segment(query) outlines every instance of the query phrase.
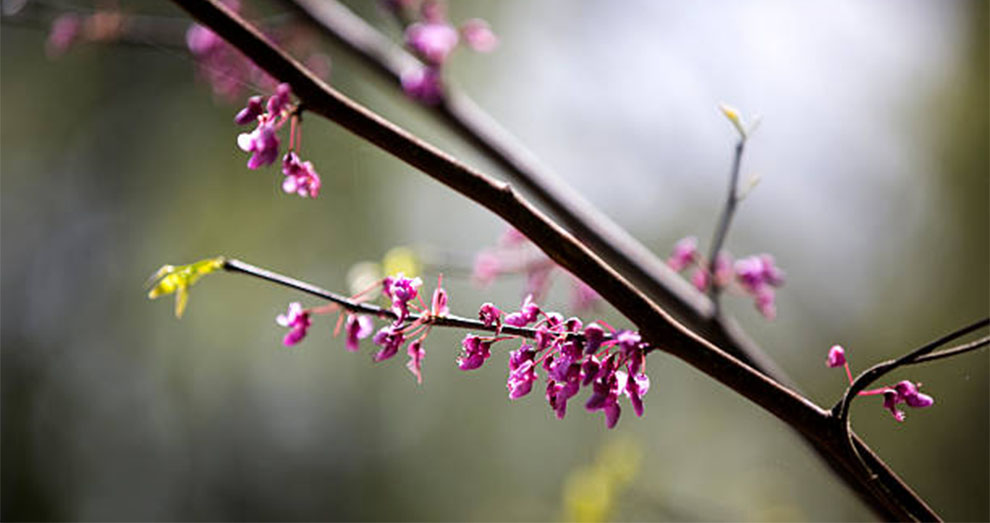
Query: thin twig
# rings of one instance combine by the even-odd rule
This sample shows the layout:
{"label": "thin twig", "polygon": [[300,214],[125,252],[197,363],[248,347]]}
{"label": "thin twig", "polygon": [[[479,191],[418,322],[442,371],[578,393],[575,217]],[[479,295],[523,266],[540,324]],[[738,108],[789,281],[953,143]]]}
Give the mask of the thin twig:
{"label": "thin twig", "polygon": [[880,513],[890,518],[938,519],[937,515],[887,468],[877,477],[884,482],[882,492],[873,488],[875,478],[861,475],[836,445],[829,414],[806,398],[772,380],[736,359],[677,322],[581,243],[521,197],[509,185],[498,182],[414,137],[394,124],[338,93],[270,42],[257,30],[216,0],[173,0],[205,25],[243,52],[275,78],[289,83],[308,110],[332,120],[497,214],[514,226],[560,265],[580,278],[638,327],[646,341],[679,358],[762,407],[807,437],[822,454],[836,460],[836,467],[844,467],[844,476],[855,488],[871,490],[868,502]]}
{"label": "thin twig", "polygon": [[729,183],[726,202],[722,209],[720,218],[714,233],[706,268],[702,267],[709,273],[709,295],[714,307],[714,312],[717,316],[720,311],[719,293],[722,287],[714,282],[715,263],[727,236],[728,231],[738,203],[738,182],[741,160],[745,146],[746,138],[742,136],[736,144],[732,167],[729,178]]}
{"label": "thin twig", "polygon": [[[224,259],[223,267],[226,271],[244,274],[304,292],[336,304],[351,312],[370,315],[395,320],[399,316],[392,310],[369,303],[359,302],[309,283],[235,259]],[[486,325],[481,321],[454,315],[439,316],[431,315],[424,322],[434,326],[458,328],[520,336],[531,339],[537,336],[537,329],[504,325],[500,328]],[[424,318],[422,314],[410,313],[407,317],[411,323]],[[569,337],[582,338],[578,334],[568,333]]]}
{"label": "thin twig", "polygon": [[964,344],[951,348],[931,353],[920,357],[909,363],[910,365],[923,363],[956,356],[968,352],[983,348],[990,345],[990,336],[988,336],[969,343]]}

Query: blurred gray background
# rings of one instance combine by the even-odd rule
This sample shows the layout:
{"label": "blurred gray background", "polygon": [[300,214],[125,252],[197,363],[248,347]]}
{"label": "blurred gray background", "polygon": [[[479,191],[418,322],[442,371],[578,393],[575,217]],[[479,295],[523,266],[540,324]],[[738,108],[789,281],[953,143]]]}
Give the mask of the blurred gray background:
{"label": "blurred gray background", "polygon": [[[333,320],[319,317],[304,343],[284,349],[274,318],[291,300],[318,303],[291,291],[235,275],[212,275],[195,287],[184,319],[173,318],[171,298],[148,302],[141,284],[157,267],[226,253],[340,291],[354,262],[378,259],[396,244],[470,255],[502,233],[500,220],[330,123],[307,117],[303,150],[324,178],[323,194],[315,202],[281,194],[277,169],[248,171],[235,145],[234,106],[214,99],[185,53],[175,50],[83,44],[56,61],[45,58],[45,30],[4,24],[2,37],[2,519],[171,520],[545,520],[578,517],[573,499],[607,452],[625,448],[631,473],[595,515],[616,520],[861,520],[873,517],[784,424],[670,356],[653,355],[644,419],[627,412],[613,432],[575,403],[565,421],[556,420],[538,392],[513,403],[506,398],[504,349],[479,371],[463,373],[453,363],[463,332],[434,332],[428,340],[422,387],[407,373],[403,357],[373,365],[370,344],[357,356],[329,336]],[[764,119],[744,158],[743,174],[759,173],[763,181],[742,205],[727,245],[737,255],[771,251],[788,274],[776,321],[766,322],[744,298],[727,298],[728,308],[816,402],[830,406],[844,390],[844,375],[823,365],[828,346],[842,343],[856,372],[987,314],[989,306],[987,2],[754,2],[458,1],[449,7],[452,20],[485,17],[502,39],[492,56],[459,51],[450,67],[451,78],[586,196],[663,257],[678,238],[697,234],[706,248],[721,203],[735,134],[716,108],[723,101]],[[856,402],[853,425],[946,519],[990,520],[988,355],[984,352],[896,372],[889,380],[919,380],[938,403],[898,424],[870,397]],[[343,50],[327,45],[335,87],[468,162],[500,176],[493,166]],[[518,303],[521,280],[508,278],[487,291],[448,276],[453,311],[470,316],[484,300],[509,308]],[[396,31],[370,1],[349,3],[368,20],[397,37]],[[161,2],[121,2],[123,10],[184,16]],[[566,288],[559,281],[549,304],[566,308]],[[619,326],[624,321],[605,308],[600,316]]]}

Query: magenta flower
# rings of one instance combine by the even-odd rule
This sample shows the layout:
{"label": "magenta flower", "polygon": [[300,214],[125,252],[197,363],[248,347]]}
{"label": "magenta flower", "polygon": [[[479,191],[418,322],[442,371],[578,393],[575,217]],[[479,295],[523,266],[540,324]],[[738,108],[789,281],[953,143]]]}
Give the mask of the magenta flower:
{"label": "magenta flower", "polygon": [[405,338],[401,330],[393,325],[389,325],[380,329],[373,337],[373,342],[382,347],[373,357],[375,362],[379,362],[384,361],[393,357],[397,354],[398,350],[405,341]]}
{"label": "magenta flower", "polygon": [[482,305],[479,311],[479,319],[488,327],[495,326],[496,333],[500,332],[501,324],[501,318],[502,312],[490,302]]}
{"label": "magenta flower", "polygon": [[905,413],[897,408],[897,405],[903,403],[912,408],[925,408],[934,405],[934,400],[931,396],[918,392],[918,386],[909,381],[905,380],[897,383],[894,387],[883,390],[883,407],[891,412],[895,419],[902,423],[906,417]]}
{"label": "magenta flower", "polygon": [[449,55],[457,45],[459,39],[458,32],[446,22],[440,21],[436,22],[420,22],[410,25],[405,32],[405,38],[408,46],[430,64],[437,65],[443,64]]}
{"label": "magenta flower", "polygon": [[239,125],[245,125],[254,121],[264,112],[264,104],[262,96],[253,96],[248,99],[247,105],[235,115],[235,123]]}
{"label": "magenta flower", "polygon": [[777,311],[775,303],[775,291],[769,287],[764,287],[756,292],[755,299],[755,305],[758,311],[766,318],[772,321],[776,316]]}
{"label": "magenta flower", "polygon": [[680,240],[675,244],[673,252],[670,258],[668,258],[667,263],[670,268],[678,272],[689,266],[697,260],[698,254],[698,242],[696,237],[692,236],[688,236]]}
{"label": "magenta flower", "polygon": [[345,344],[348,351],[355,352],[359,350],[359,340],[366,338],[373,332],[373,323],[371,319],[362,315],[350,314],[347,318],[345,326],[346,337]]}
{"label": "magenta flower", "polygon": [[291,86],[287,83],[280,83],[276,88],[276,92],[268,99],[267,106],[268,113],[272,115],[277,115],[290,104]]}
{"label": "magenta flower", "polygon": [[702,292],[706,291],[709,285],[710,278],[708,271],[705,267],[699,267],[693,272],[691,281],[695,288]]}
{"label": "magenta flower", "polygon": [[188,48],[193,55],[197,57],[202,57],[208,55],[223,44],[223,40],[212,31],[204,26],[197,24],[192,24],[186,32],[186,43]]}
{"label": "magenta flower", "polygon": [[397,323],[401,323],[409,315],[408,306],[408,302],[414,299],[418,296],[418,289],[422,284],[422,280],[418,277],[412,279],[405,277],[404,273],[399,273],[395,276],[386,277],[383,283],[383,292],[392,302],[392,309],[398,317]]}
{"label": "magenta flower", "polygon": [[593,323],[584,328],[585,346],[584,353],[590,355],[596,353],[600,347],[604,339],[605,333],[604,329],[596,323]]}
{"label": "magenta flower", "polygon": [[253,153],[246,166],[251,169],[273,164],[279,153],[280,141],[276,133],[275,123],[274,119],[262,116],[259,120],[258,127],[250,133],[241,133],[237,139],[237,144],[243,151]]}
{"label": "magenta flower", "polygon": [[55,58],[62,55],[67,52],[80,34],[82,26],[81,20],[77,16],[70,14],[64,14],[57,17],[52,23],[46,44],[46,53],[49,58]]}
{"label": "magenta flower", "polygon": [[831,368],[841,367],[846,364],[845,351],[840,345],[834,345],[829,349],[826,361],[826,365]]}
{"label": "magenta flower", "polygon": [[422,379],[421,368],[422,360],[425,355],[425,350],[423,349],[421,339],[417,339],[411,343],[407,348],[407,353],[410,358],[406,366],[416,377],[417,383],[422,384]]}
{"label": "magenta flower", "polygon": [[321,181],[320,176],[316,172],[311,162],[301,162],[295,152],[290,151],[283,158],[282,171],[285,176],[282,185],[282,190],[288,194],[295,193],[302,197],[317,197],[321,186]]}
{"label": "magenta flower", "polygon": [[585,405],[586,410],[594,412],[600,410],[604,411],[606,418],[606,426],[611,429],[616,425],[621,413],[621,409],[617,400],[619,391],[618,372],[613,372],[592,383],[592,393]]}
{"label": "magenta flower", "polygon": [[507,387],[509,391],[509,397],[514,400],[523,397],[531,392],[532,384],[537,380],[536,368],[534,362],[535,354],[528,345],[523,344],[519,349],[510,353],[509,365],[510,373],[507,382]]}
{"label": "magenta flower", "polygon": [[540,308],[532,300],[532,295],[527,295],[519,311],[509,314],[505,319],[506,324],[524,328],[528,324],[536,321],[540,312]]}
{"label": "magenta flower", "polygon": [[467,21],[462,24],[460,29],[465,41],[470,48],[479,52],[490,52],[496,48],[498,44],[498,39],[491,29],[488,23],[484,20],[475,18]]}
{"label": "magenta flower", "polygon": [[[642,398],[648,391],[650,387],[650,382],[649,377],[644,374],[633,374],[632,376],[626,377],[619,377],[618,381],[624,392],[629,399],[637,416],[642,417],[644,409]],[[620,371],[616,374],[626,374]],[[623,380],[625,383],[623,387]]]}
{"label": "magenta flower", "polygon": [[463,353],[457,359],[458,366],[462,370],[472,370],[481,367],[484,362],[491,356],[490,349],[492,341],[486,341],[476,335],[468,334],[462,342]]}
{"label": "magenta flower", "polygon": [[409,69],[403,72],[400,79],[401,85],[406,95],[415,100],[428,104],[436,104],[440,102],[443,97],[444,92],[440,70],[438,68],[428,66],[426,67],[418,67]]}
{"label": "magenta flower", "polygon": [[773,258],[769,253],[740,259],[735,264],[735,268],[736,276],[742,286],[748,291],[753,293],[766,286],[771,286],[778,287],[782,285],[784,280],[784,272],[776,266]]}
{"label": "magenta flower", "polygon": [[716,257],[714,267],[713,284],[719,287],[725,287],[732,281],[733,271],[733,261],[731,255],[725,252],[720,252]]}
{"label": "magenta flower", "polygon": [[448,298],[448,294],[443,288],[438,286],[435,290],[431,302],[431,314],[438,316],[445,316],[449,314]]}
{"label": "magenta flower", "polygon": [[292,301],[289,305],[286,313],[277,316],[276,321],[279,325],[290,329],[283,339],[283,345],[288,346],[295,345],[305,337],[311,324],[310,314],[302,308],[300,303]]}

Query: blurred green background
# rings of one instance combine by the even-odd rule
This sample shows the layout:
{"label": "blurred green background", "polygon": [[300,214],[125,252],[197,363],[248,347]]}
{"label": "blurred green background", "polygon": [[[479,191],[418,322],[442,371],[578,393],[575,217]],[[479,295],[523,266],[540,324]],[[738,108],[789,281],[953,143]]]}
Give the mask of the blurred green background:
{"label": "blurred green background", "polygon": [[[290,301],[317,302],[287,290],[235,275],[211,276],[195,287],[184,319],[173,318],[171,300],[147,301],[141,284],[157,267],[224,253],[341,291],[348,268],[400,244],[469,256],[502,233],[500,220],[325,120],[306,118],[304,151],[324,178],[323,194],[315,202],[281,194],[277,169],[248,171],[236,146],[232,105],[215,100],[182,50],[82,44],[56,61],[45,58],[45,29],[7,24],[2,31],[2,519],[133,520],[547,520],[594,515],[616,520],[863,520],[873,515],[777,420],[673,358],[656,353],[647,364],[653,383],[641,420],[627,411],[613,432],[575,403],[565,421],[556,420],[538,392],[513,403],[505,398],[506,354],[501,349],[481,371],[461,373],[453,363],[463,332],[434,332],[428,340],[422,387],[409,375],[400,358],[376,365],[329,336],[333,321],[320,317],[304,343],[286,350],[274,319]],[[829,345],[842,343],[856,372],[987,314],[990,305],[987,2],[754,2],[456,1],[450,8],[451,19],[487,18],[503,40],[492,56],[459,51],[448,71],[454,81],[596,204],[664,257],[678,237],[697,234],[706,247],[722,198],[735,132],[715,108],[722,100],[764,119],[744,158],[743,174],[760,173],[763,182],[743,203],[727,245],[735,255],[772,251],[788,274],[775,322],[764,321],[744,298],[728,298],[728,309],[817,403],[830,406],[844,390],[844,375],[822,365]],[[938,403],[898,424],[871,397],[858,401],[852,412],[856,429],[946,519],[990,520],[988,355],[983,352],[898,372],[889,378],[920,381]],[[341,49],[329,46],[335,87],[471,164],[501,176],[491,164]],[[508,278],[487,291],[474,288],[466,278],[447,277],[454,312],[470,316],[484,300],[511,308],[519,299],[521,280]],[[183,17],[164,2],[120,2],[125,10]],[[350,2],[368,21],[398,36],[373,2]],[[611,493],[606,507],[580,508],[585,492]],[[566,308],[566,288],[559,281],[549,305]],[[605,309],[601,316],[617,326],[624,321]]]}

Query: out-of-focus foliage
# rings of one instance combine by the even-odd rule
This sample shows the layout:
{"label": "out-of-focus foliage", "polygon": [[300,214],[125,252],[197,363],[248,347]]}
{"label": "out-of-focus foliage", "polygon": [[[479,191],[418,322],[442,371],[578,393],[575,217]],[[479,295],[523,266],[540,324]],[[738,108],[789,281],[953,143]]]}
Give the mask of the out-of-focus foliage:
{"label": "out-of-focus foliage", "polygon": [[[548,520],[562,515],[562,493],[582,491],[573,474],[625,437],[641,443],[635,476],[610,503],[609,519],[855,520],[871,516],[786,427],[766,413],[669,357],[653,354],[647,363],[652,382],[643,419],[625,415],[615,432],[577,407],[559,422],[537,393],[512,403],[506,399],[506,355],[498,352],[479,371],[459,372],[453,362],[464,332],[436,331],[427,340],[421,387],[399,361],[372,364],[368,349],[355,356],[330,336],[334,320],[318,317],[304,343],[284,349],[274,319],[291,300],[316,305],[309,297],[243,277],[219,273],[197,288],[195,302],[177,322],[166,304],[147,301],[141,282],[165,260],[195,260],[218,252],[346,292],[350,267],[404,244],[457,263],[495,240],[504,226],[491,215],[321,118],[306,116],[303,152],[324,178],[318,200],[283,195],[277,169],[249,171],[235,143],[234,107],[213,99],[185,52],[173,48],[93,45],[74,48],[54,62],[45,57],[45,31],[4,24],[0,39],[2,285],[2,519]],[[445,73],[597,205],[664,257],[677,239],[693,233],[705,240],[716,219],[737,134],[716,108],[722,99],[764,121],[747,146],[741,179],[758,172],[763,180],[742,204],[726,247],[734,253],[773,252],[788,275],[773,323],[763,320],[745,300],[725,300],[728,308],[816,402],[828,406],[840,396],[845,379],[822,363],[828,347],[840,342],[858,367],[901,353],[987,313],[989,284],[987,2],[610,2],[558,0],[485,2],[459,0],[451,4],[451,19],[487,18],[501,41],[493,55],[454,54]],[[853,406],[853,425],[948,520],[988,520],[989,356],[981,353],[900,372],[890,378],[922,381],[938,403],[898,425],[869,397]],[[502,174],[465,143],[340,49],[328,46],[334,86],[475,166]],[[523,283],[509,279],[481,292],[451,264],[443,270],[453,313],[471,315],[484,300],[511,310]],[[370,2],[351,2],[359,13],[396,37],[395,29]],[[181,17],[167,2],[121,2],[121,8]],[[557,284],[548,306],[566,308],[566,285]],[[440,268],[423,262],[420,275],[429,282]],[[575,493],[574,505],[602,502]],[[606,321],[621,327],[624,320],[605,310]]]}

